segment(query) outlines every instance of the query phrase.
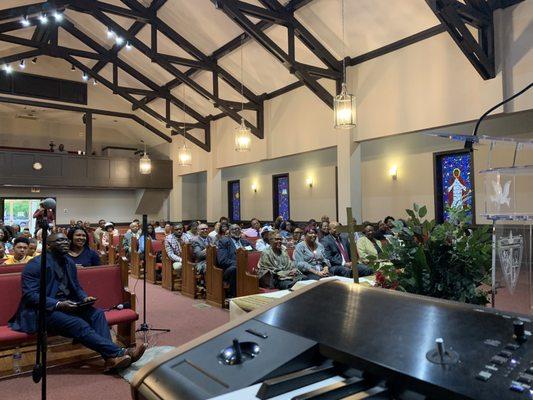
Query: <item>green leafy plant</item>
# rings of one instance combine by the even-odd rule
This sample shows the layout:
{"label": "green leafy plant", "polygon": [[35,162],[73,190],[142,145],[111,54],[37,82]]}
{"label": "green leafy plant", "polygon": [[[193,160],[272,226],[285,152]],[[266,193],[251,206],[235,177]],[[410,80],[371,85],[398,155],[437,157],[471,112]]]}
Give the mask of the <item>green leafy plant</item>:
{"label": "green leafy plant", "polygon": [[491,244],[489,228],[482,226],[473,228],[469,223],[467,210],[450,210],[450,219],[442,224],[423,219],[427,214],[427,207],[414,204],[413,210],[406,210],[409,218],[405,223],[397,221],[393,229],[394,235],[384,247],[384,255],[391,263],[381,263],[377,268],[377,281],[379,286],[392,288],[418,294],[476,304],[486,304],[488,300],[488,293],[479,287],[488,282],[491,262]]}

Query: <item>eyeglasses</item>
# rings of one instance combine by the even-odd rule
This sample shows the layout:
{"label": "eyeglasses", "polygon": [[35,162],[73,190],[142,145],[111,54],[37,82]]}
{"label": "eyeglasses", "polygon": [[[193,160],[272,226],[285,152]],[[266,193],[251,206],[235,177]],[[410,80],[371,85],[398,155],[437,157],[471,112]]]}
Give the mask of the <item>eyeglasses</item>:
{"label": "eyeglasses", "polygon": [[207,230],[210,228],[205,227],[207,228],[200,228],[200,230],[205,231],[203,230]]}

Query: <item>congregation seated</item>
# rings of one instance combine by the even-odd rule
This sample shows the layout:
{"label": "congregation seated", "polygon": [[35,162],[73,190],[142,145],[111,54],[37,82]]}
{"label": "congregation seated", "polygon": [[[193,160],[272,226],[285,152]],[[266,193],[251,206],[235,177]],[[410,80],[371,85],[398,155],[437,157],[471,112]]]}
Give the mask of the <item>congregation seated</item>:
{"label": "congregation seated", "polygon": [[12,244],[10,241],[10,237],[8,231],[3,226],[0,230],[0,242],[3,244],[5,252],[8,253],[10,252],[12,248]]}
{"label": "congregation seated", "polygon": [[21,236],[14,239],[13,243],[12,254],[7,255],[6,259],[4,260],[3,265],[9,265],[26,263],[32,259],[32,257],[28,255],[29,239]]}
{"label": "congregation seated", "polygon": [[363,224],[363,235],[357,242],[357,249],[359,257],[360,262],[364,264],[368,264],[371,260],[379,259],[382,252],[382,245],[380,241],[375,239],[374,234],[374,228],[372,224],[367,222]]}
{"label": "congregation seated", "polygon": [[274,229],[269,225],[267,225],[262,228],[261,227],[260,233],[261,239],[257,240],[255,244],[255,249],[258,251],[262,252],[269,248],[270,246],[270,233],[274,231]]}
{"label": "congregation seated", "polygon": [[88,242],[88,235],[85,229],[81,226],[77,226],[68,230],[67,237],[70,242],[69,251],[65,256],[77,266],[87,267],[100,265],[100,258],[97,252],[91,249]]}
{"label": "congregation seated", "polygon": [[[142,258],[144,256],[145,240],[145,236],[142,232],[141,234],[138,238],[138,253],[140,253]],[[152,224],[148,224],[146,228],[147,234],[147,236],[151,238],[151,240],[156,240],[156,234],[154,226]],[[131,241],[130,243],[130,248],[131,246]]]}
{"label": "congregation seated", "polygon": [[128,225],[130,229],[124,234],[123,239],[122,245],[126,255],[127,257],[130,253],[131,247],[131,241],[134,236],[137,239],[139,239],[141,233],[139,229],[140,229],[139,222],[135,221]]}
{"label": "congregation seated", "polygon": [[291,288],[297,282],[306,278],[304,274],[296,268],[290,259],[286,249],[283,246],[283,239],[280,233],[275,231],[268,231],[269,240],[270,246],[262,252],[258,265],[258,274],[260,287],[274,289],[278,289],[282,290]]}
{"label": "congregation seated", "polygon": [[101,245],[101,240],[105,230],[106,221],[103,219],[98,220],[98,225],[96,229],[94,230],[93,237],[96,245],[99,246]]}
{"label": "congregation seated", "polygon": [[229,228],[230,236],[222,237],[219,241],[217,247],[217,263],[219,267],[223,269],[223,281],[229,285],[229,292],[228,297],[235,297],[236,293],[236,274],[237,270],[236,259],[236,251],[239,247],[249,251],[253,250],[252,244],[247,240],[241,237],[241,230],[240,226],[236,224],[232,224]]}
{"label": "congregation seated", "polygon": [[250,238],[259,238],[260,236],[261,223],[260,222],[257,218],[253,218],[251,221],[251,226],[248,228],[243,230],[242,233],[245,237]]}
{"label": "congregation seated", "polygon": [[101,237],[101,244],[104,249],[108,249],[111,244],[111,236],[119,236],[119,233],[117,229],[115,229],[114,223],[110,222],[106,222],[104,227],[105,229]]}
{"label": "congregation seated", "polygon": [[329,235],[329,217],[328,220],[325,220],[321,221],[320,226],[320,228],[318,232],[317,237],[320,242],[327,236]]}
{"label": "congregation seated", "polygon": [[388,237],[392,236],[392,228],[394,225],[394,218],[390,216],[387,216],[383,221],[378,223],[378,228],[376,232],[375,230],[374,237],[376,240],[381,241],[387,240]]}
{"label": "congregation seated", "polygon": [[283,221],[280,226],[280,234],[281,236],[285,241],[291,238],[293,233],[294,227],[294,221],[290,220],[286,220],[288,221]]}
{"label": "congregation seated", "polygon": [[298,243],[299,244],[302,241],[303,231],[300,227],[295,227],[291,238],[288,238],[285,243],[286,243],[287,248],[292,249],[294,249]]}
{"label": "congregation seated", "polygon": [[182,242],[183,232],[183,225],[180,223],[174,225],[172,234],[166,235],[164,242],[165,250],[172,263],[173,269],[177,271],[182,269],[182,265],[181,246]]}
{"label": "congregation seated", "polygon": [[[215,223],[215,228],[211,233],[210,231],[209,235],[212,239],[212,243],[216,246],[221,238],[225,237],[229,235],[229,225],[225,223],[220,223],[219,221],[216,225]],[[217,226],[218,223],[218,228]]]}
{"label": "congregation seated", "polygon": [[[108,324],[103,310],[88,306],[79,308],[76,303],[97,300],[85,293],[78,280],[76,266],[67,256],[69,249],[69,240],[63,233],[52,233],[48,240],[49,252],[47,256],[47,267],[55,272],[48,275],[46,289],[47,329],[50,333],[70,338],[97,352],[104,358],[106,371],[111,372],[116,372],[125,368],[142,357],[145,347],[140,345],[134,349],[127,349],[120,347],[113,342]],[[37,333],[37,311],[39,303],[40,271],[41,255],[28,262],[21,275],[22,291],[22,297],[17,312],[9,322],[9,326],[12,330],[32,334]]]}
{"label": "congregation seated", "polygon": [[30,241],[29,242],[27,255],[33,258],[34,257],[40,254],[42,249],[42,244],[38,242],[36,238],[32,238],[28,240]]}
{"label": "congregation seated", "polygon": [[198,237],[198,228],[199,224],[196,220],[190,224],[188,231],[184,233],[183,234],[182,240],[186,243],[190,243]]}
{"label": "congregation seated", "polygon": [[304,229],[304,241],[300,242],[295,248],[293,256],[296,268],[304,274],[309,279],[317,280],[321,278],[329,276],[329,270],[330,264],[324,253],[324,247],[316,240],[318,233],[315,227],[309,226]]}
{"label": "congregation seated", "polygon": [[209,229],[207,224],[200,224],[198,228],[199,233],[198,237],[191,241],[190,244],[192,247],[193,257],[196,264],[196,269],[197,273],[201,274],[205,273],[206,265],[206,261],[207,247],[213,244],[211,237],[209,235]]}
{"label": "congregation seated", "polygon": [[[337,230],[340,225],[337,221],[332,221],[329,225],[329,234],[320,242],[324,247],[324,252],[326,257],[329,261],[331,266],[329,272],[333,275],[348,277],[353,277],[352,262],[352,257],[351,250],[348,238]],[[358,274],[360,276],[367,276],[373,274],[373,270],[364,264],[357,264]]]}

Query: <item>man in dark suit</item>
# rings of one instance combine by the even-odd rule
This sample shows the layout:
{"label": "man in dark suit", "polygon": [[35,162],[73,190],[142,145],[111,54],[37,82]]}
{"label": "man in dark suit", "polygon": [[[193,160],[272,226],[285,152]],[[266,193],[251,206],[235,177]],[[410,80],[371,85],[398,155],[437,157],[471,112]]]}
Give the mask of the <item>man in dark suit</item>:
{"label": "man in dark suit", "polygon": [[[86,294],[79,284],[76,266],[66,255],[69,250],[69,240],[63,233],[56,233],[49,236],[48,243],[48,251],[43,255],[47,257],[46,314],[47,330],[51,333],[74,339],[85,346],[101,354],[105,361],[106,372],[116,372],[127,367],[141,357],[145,350],[145,346],[139,346],[134,349],[124,349],[115,344],[112,340],[108,324],[104,312],[91,306],[78,307],[77,302],[85,302],[96,299]],[[37,332],[40,283],[40,269],[41,255],[34,258],[27,264],[22,273],[22,297],[17,312],[8,323],[12,330],[33,334]]]}
{"label": "man in dark suit", "polygon": [[196,263],[196,269],[198,273],[204,273],[206,268],[206,252],[207,246],[212,244],[212,240],[209,236],[209,232],[207,224],[200,224],[198,228],[199,235],[194,239],[193,239],[191,243],[194,260]]}
{"label": "man in dark suit", "polygon": [[[324,252],[326,257],[331,263],[329,270],[331,274],[340,276],[349,277],[353,276],[350,245],[348,239],[337,231],[339,223],[333,220],[329,225],[329,235],[323,237],[321,243],[324,247]],[[367,276],[373,274],[373,270],[370,268],[362,264],[357,264],[358,272],[359,276]]]}
{"label": "man in dark suit", "polygon": [[241,238],[241,231],[240,226],[236,224],[232,224],[229,229],[230,233],[230,237],[224,237],[219,240],[217,251],[217,265],[224,270],[223,280],[229,284],[229,297],[236,297],[236,250],[239,248],[243,248],[250,251],[253,250],[253,246],[248,240]]}

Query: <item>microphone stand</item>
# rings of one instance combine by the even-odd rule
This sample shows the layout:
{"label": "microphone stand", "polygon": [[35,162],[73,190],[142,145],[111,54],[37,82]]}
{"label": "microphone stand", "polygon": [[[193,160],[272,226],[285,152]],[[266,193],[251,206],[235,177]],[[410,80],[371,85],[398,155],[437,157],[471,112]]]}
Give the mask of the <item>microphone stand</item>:
{"label": "microphone stand", "polygon": [[38,336],[36,352],[36,361],[33,369],[32,376],[34,382],[37,383],[41,380],[41,399],[46,400],[47,376],[46,372],[47,358],[47,341],[46,318],[46,276],[47,256],[46,252],[47,246],[47,241],[49,225],[48,218],[48,209],[44,209],[42,218],[39,223],[42,231],[42,246],[40,272],[39,309],[38,307]]}
{"label": "microphone stand", "polygon": [[143,343],[147,345],[148,339],[148,335],[149,331],[162,332],[169,332],[172,330],[165,328],[152,328],[148,325],[147,320],[146,313],[147,315],[146,308],[147,299],[146,290],[147,284],[146,280],[147,272],[147,242],[148,238],[147,227],[147,215],[143,213],[143,223],[142,234],[144,238],[144,246],[143,250],[144,260],[143,288],[143,321],[140,326],[135,332],[143,332]]}

